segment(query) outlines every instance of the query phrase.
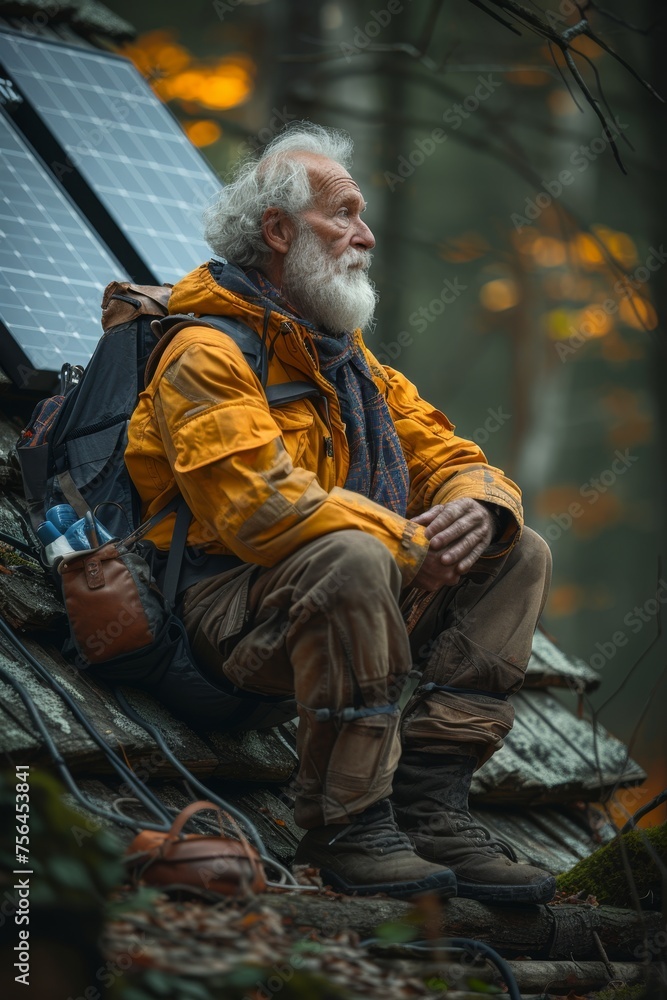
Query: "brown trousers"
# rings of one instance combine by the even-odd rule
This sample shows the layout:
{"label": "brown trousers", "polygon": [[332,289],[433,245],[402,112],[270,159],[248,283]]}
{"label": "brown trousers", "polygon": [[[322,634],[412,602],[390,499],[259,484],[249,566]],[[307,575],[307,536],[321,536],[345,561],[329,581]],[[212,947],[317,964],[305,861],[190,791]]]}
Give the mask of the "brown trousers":
{"label": "brown trousers", "polygon": [[[392,777],[403,747],[446,753],[461,752],[476,755],[481,762],[493,753],[513,724],[513,708],[505,696],[520,688],[531,652],[533,632],[547,597],[552,559],[545,540],[525,526],[520,540],[505,557],[481,558],[458,585],[429,594],[404,588],[396,562],[382,542],[360,531],[335,531],[308,544],[272,568],[243,566],[189,587],[182,614],[198,662],[213,676],[222,674],[245,691],[296,698],[299,721],[297,745],[300,761],[295,819],[304,828],[347,821],[348,817],[391,793]],[[412,669],[424,672],[402,713],[395,707]],[[377,713],[351,717],[344,710],[383,709]],[[432,685],[456,689],[437,691]]]}

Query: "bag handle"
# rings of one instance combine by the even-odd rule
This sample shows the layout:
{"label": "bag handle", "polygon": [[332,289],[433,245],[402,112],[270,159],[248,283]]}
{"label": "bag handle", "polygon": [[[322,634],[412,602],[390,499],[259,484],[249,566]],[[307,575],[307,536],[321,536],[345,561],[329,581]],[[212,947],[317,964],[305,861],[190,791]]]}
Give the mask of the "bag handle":
{"label": "bag handle", "polygon": [[205,809],[215,810],[222,816],[224,811],[217,805],[208,800],[198,800],[187,805],[175,818],[173,822],[168,835],[170,839],[178,839],[182,832],[183,828],[189,819],[196,813]]}
{"label": "bag handle", "polygon": [[198,812],[207,809],[216,810],[220,817],[224,817],[233,826],[244,851],[246,857],[249,862],[255,879],[265,882],[265,876],[256,849],[250,844],[238,823],[226,812],[217,805],[207,800],[198,800],[185,807],[174,820],[167,836],[167,841],[176,841],[180,838],[184,826],[191,817]]}

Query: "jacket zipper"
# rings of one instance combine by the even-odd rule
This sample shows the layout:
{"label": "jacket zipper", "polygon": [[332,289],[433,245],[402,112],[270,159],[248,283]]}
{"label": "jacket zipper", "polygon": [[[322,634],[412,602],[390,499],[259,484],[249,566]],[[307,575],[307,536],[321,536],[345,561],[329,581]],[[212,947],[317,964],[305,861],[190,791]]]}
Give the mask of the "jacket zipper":
{"label": "jacket zipper", "polygon": [[324,435],[323,439],[325,451],[328,458],[333,459],[334,455],[333,441],[328,399],[323,393],[321,397],[322,400],[326,423],[329,429],[329,435]]}

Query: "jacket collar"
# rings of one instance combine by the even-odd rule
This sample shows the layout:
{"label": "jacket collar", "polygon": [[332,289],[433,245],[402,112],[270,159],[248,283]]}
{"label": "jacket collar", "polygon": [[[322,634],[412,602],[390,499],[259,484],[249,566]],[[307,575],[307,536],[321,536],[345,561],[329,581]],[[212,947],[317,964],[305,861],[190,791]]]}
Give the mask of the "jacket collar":
{"label": "jacket collar", "polygon": [[314,331],[317,327],[299,314],[296,310],[281,294],[268,278],[256,269],[249,269],[245,271],[237,265],[215,256],[209,261],[208,268],[216,283],[222,288],[256,302],[264,310],[268,309],[296,322],[300,325]]}

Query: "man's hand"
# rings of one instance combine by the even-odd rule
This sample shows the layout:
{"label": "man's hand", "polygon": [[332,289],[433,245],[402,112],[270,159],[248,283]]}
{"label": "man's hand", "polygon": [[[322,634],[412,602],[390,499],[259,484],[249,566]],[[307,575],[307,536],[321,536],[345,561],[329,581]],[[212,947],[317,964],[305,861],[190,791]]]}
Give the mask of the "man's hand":
{"label": "man's hand", "polygon": [[437,505],[412,519],[416,523],[425,526],[430,545],[427,555],[412,583],[416,587],[429,591],[434,591],[445,585],[456,585],[465,573],[469,571],[489,545],[494,534],[494,523],[490,511],[482,504],[471,498],[460,498],[444,505]]}

